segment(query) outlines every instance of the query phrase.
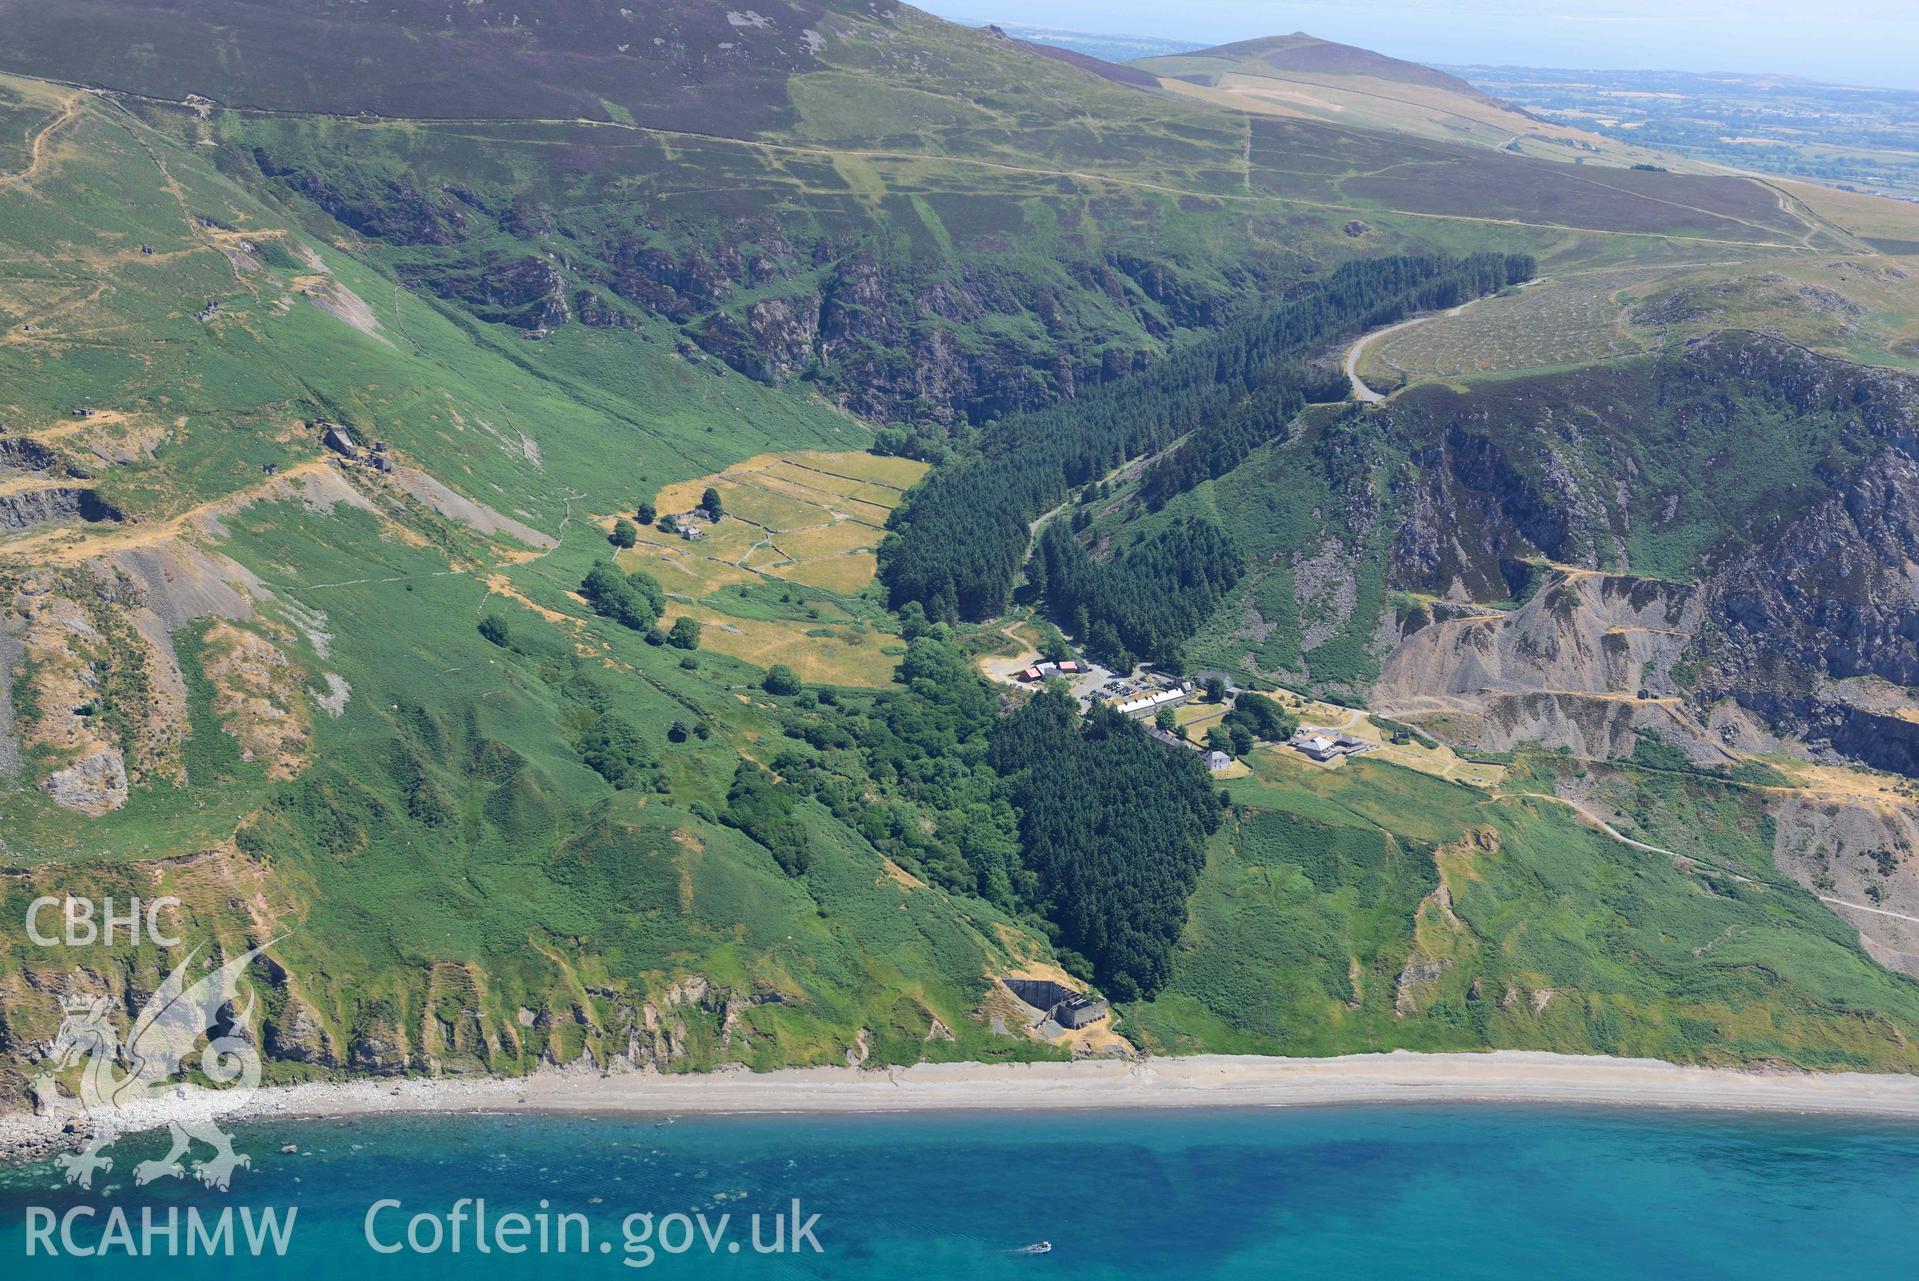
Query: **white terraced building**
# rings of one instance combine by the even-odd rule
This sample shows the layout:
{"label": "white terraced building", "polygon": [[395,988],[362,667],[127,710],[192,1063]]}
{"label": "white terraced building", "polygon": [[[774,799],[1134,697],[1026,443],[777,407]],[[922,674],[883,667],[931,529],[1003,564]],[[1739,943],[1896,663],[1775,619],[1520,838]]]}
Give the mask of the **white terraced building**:
{"label": "white terraced building", "polygon": [[1191,698],[1191,689],[1176,687],[1156,691],[1116,704],[1116,710],[1129,717],[1138,717],[1150,714],[1163,706],[1176,706]]}

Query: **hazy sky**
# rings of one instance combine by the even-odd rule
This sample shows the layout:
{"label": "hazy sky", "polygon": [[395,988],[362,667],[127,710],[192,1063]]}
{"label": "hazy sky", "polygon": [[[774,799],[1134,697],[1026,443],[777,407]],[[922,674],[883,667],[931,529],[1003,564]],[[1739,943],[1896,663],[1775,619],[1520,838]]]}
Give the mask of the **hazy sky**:
{"label": "hazy sky", "polygon": [[950,19],[979,23],[997,21],[1214,43],[1298,30],[1424,62],[1786,73],[1839,82],[1919,88],[1919,0],[1401,0],[951,0],[917,0],[925,7]]}

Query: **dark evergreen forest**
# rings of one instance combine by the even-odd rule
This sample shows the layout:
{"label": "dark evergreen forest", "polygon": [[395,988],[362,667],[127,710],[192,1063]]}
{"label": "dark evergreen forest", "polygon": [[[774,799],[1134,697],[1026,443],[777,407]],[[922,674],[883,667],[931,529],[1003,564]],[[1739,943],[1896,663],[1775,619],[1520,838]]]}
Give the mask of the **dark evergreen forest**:
{"label": "dark evergreen forest", "polygon": [[1424,311],[1447,308],[1530,278],[1536,268],[1530,256],[1487,253],[1464,258],[1388,257],[1345,264],[1314,285],[1173,354],[1151,368],[1045,409],[1002,419],[987,429],[979,446],[935,468],[890,518],[893,532],[880,551],[883,577],[894,609],[918,601],[933,619],[978,621],[1003,611],[1027,553],[1031,523],[1076,488],[1187,437],[1173,454],[1155,466],[1147,497],[1157,502],[1230,467],[1261,441],[1277,435],[1309,397],[1332,394],[1301,362],[1338,340]]}

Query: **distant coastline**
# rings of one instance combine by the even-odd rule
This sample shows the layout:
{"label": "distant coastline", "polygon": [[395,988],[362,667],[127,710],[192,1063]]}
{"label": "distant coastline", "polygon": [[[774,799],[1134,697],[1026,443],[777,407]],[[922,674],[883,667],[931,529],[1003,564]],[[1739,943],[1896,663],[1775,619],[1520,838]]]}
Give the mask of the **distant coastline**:
{"label": "distant coastline", "polygon": [[[127,1129],[160,1127],[175,1117],[217,1116],[226,1121],[472,1112],[632,1115],[1313,1107],[1475,1102],[1878,1116],[1919,1120],[1919,1076],[1690,1067],[1651,1060],[1514,1051],[1473,1054],[1397,1053],[1317,1059],[1211,1055],[1135,1061],[1117,1059],[1019,1064],[922,1064],[895,1069],[801,1068],[758,1073],[742,1069],[683,1075],[552,1070],[521,1078],[406,1080],[363,1079],[264,1088],[243,1101],[213,1091],[184,1088],[129,1115]],[[77,1142],[75,1112],[0,1115],[0,1162],[28,1161]]]}

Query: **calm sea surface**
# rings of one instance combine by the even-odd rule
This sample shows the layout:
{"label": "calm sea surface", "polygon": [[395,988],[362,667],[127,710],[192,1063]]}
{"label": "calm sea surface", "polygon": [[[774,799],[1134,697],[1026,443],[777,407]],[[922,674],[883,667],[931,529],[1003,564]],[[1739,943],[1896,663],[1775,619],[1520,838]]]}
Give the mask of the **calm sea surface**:
{"label": "calm sea surface", "polygon": [[[1912,1277],[1919,1268],[1919,1127],[1896,1123],[1466,1106],[1462,1108],[684,1119],[421,1118],[267,1124],[240,1129],[238,1146],[253,1158],[224,1195],[172,1178],[135,1188],[131,1168],[162,1148],[152,1137],[124,1141],[92,1194],[70,1190],[50,1164],[0,1172],[0,1277],[508,1277],[1031,1278],[1731,1278]],[[263,1225],[266,1211],[293,1220],[280,1257]],[[220,1249],[222,1221],[237,1253],[206,1258],[204,1239]],[[1043,1257],[1014,1252],[1044,1239],[1055,1247]],[[247,1248],[249,1215],[266,1257]]]}

